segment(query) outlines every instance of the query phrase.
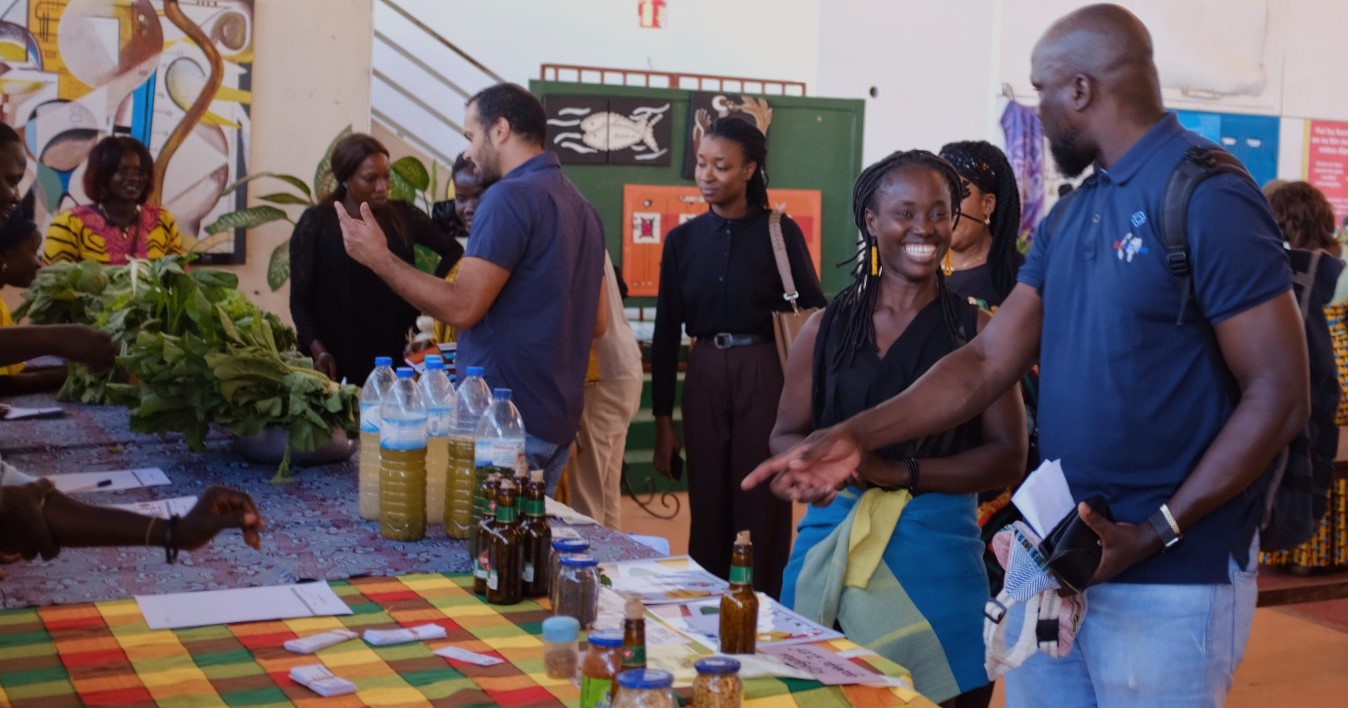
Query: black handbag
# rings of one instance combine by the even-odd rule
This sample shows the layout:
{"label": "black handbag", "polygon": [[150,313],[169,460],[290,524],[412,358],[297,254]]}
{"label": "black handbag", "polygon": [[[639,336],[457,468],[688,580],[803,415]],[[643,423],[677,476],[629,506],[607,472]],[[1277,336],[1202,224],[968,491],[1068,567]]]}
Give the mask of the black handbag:
{"label": "black handbag", "polygon": [[[1063,588],[1074,593],[1082,593],[1098,568],[1102,555],[1102,548],[1098,535],[1081,518],[1075,506],[1040,543],[1039,552],[1046,560],[1047,568],[1057,579]],[[1097,495],[1084,500],[1094,512],[1113,522],[1112,514],[1103,497]]]}

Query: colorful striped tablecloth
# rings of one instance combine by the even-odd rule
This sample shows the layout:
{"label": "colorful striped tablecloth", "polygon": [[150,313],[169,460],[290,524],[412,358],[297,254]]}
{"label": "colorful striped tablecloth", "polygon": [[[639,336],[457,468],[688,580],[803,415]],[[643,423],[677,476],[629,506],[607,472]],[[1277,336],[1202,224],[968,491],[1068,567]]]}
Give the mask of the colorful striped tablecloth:
{"label": "colorful striped tablecloth", "polygon": [[[354,615],[213,626],[179,630],[149,630],[133,598],[83,604],[0,611],[0,703],[18,708],[112,704],[174,706],[374,706],[577,705],[580,691],[569,681],[548,679],[543,671],[541,623],[550,613],[533,601],[505,607],[485,604],[471,593],[469,575],[418,574],[391,578],[365,578],[331,582],[335,592],[353,608]],[[756,679],[746,681],[746,706],[933,706],[922,697],[878,687],[827,687],[813,681]],[[333,628],[384,629],[428,623],[441,624],[449,634],[446,639],[374,648],[358,638],[308,656],[290,653],[281,645],[289,639]],[[359,686],[356,694],[324,699],[288,679],[291,667],[319,662]],[[451,644],[507,660],[493,667],[479,667],[435,656],[432,650]],[[902,669],[875,654],[851,660],[883,673],[902,675]],[[849,641],[826,644],[837,652],[855,648]]]}

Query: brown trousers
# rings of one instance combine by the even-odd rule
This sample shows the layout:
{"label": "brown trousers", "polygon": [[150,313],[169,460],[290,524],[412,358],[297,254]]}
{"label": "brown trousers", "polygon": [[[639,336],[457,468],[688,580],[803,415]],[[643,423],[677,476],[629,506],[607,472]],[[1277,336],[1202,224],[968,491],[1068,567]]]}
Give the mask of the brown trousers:
{"label": "brown trousers", "polygon": [[689,553],[700,564],[719,577],[728,578],[733,542],[737,531],[749,529],[754,548],[754,588],[779,598],[784,568],[790,552],[792,511],[790,504],[773,497],[766,484],[749,492],[740,491],[740,482],[770,454],[768,445],[784,380],[774,344],[752,345],[721,350],[704,341],[695,345],[689,355],[682,402],[682,414],[691,519]]}

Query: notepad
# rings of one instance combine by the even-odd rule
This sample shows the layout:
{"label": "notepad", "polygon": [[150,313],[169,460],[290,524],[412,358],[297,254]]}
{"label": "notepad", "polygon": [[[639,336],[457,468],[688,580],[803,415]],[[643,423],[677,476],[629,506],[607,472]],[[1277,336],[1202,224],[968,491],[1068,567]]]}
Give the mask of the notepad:
{"label": "notepad", "polygon": [[53,475],[47,477],[55,486],[57,490],[64,493],[83,492],[100,492],[115,491],[171,484],[163,470],[158,468],[138,468],[140,469],[69,473]]}
{"label": "notepad", "polygon": [[173,498],[138,502],[126,504],[114,504],[109,506],[148,516],[152,516],[163,519],[167,519],[173,515],[184,516],[194,507],[198,500],[198,496],[185,496]]}
{"label": "notepad", "polygon": [[135,597],[149,629],[171,629],[257,621],[352,614],[351,608],[337,596],[325,581],[301,584],[142,596]]}

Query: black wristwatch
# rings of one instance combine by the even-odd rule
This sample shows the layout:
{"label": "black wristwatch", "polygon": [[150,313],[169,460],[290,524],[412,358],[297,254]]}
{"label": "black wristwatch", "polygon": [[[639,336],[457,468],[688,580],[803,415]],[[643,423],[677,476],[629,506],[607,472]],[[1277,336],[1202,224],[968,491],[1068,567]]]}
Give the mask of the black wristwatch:
{"label": "black wristwatch", "polygon": [[1156,532],[1163,544],[1162,552],[1167,552],[1181,542],[1183,536],[1167,505],[1164,504],[1148,518],[1148,523]]}

